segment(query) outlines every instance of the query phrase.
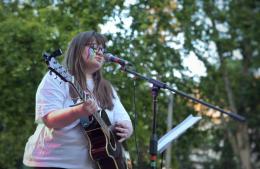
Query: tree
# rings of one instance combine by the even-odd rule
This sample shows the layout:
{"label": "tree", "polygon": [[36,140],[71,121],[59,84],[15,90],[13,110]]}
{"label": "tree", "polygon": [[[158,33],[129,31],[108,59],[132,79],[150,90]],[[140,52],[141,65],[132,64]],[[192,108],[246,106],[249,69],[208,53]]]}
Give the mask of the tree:
{"label": "tree", "polygon": [[[189,51],[193,51],[204,63],[207,68],[207,77],[203,78],[200,87],[203,96],[208,98],[210,102],[238,113],[247,117],[248,119],[246,124],[237,123],[231,120],[226,121],[222,121],[223,126],[219,128],[225,132],[224,138],[217,138],[221,141],[224,141],[224,144],[230,144],[235,158],[230,162],[237,168],[253,168],[256,164],[251,165],[253,159],[251,154],[255,151],[251,147],[252,144],[256,144],[254,140],[249,138],[254,136],[248,131],[252,130],[255,131],[258,125],[254,121],[260,117],[251,114],[258,110],[256,101],[258,96],[254,95],[253,92],[259,90],[259,77],[255,73],[257,70],[256,65],[259,65],[259,59],[257,56],[259,52],[259,32],[256,26],[259,21],[259,9],[256,1],[195,1],[192,6],[189,2],[183,3],[183,12],[188,12],[192,11],[189,16],[193,16],[188,24],[183,26],[187,37],[186,46]],[[212,46],[216,48],[216,63],[212,64],[205,56],[213,50]],[[238,50],[242,57],[241,59],[236,59],[233,54]],[[202,44],[199,49],[198,44]],[[218,150],[223,151],[223,147]],[[226,166],[225,162],[222,167]]]}
{"label": "tree", "polygon": [[33,132],[35,127],[34,122],[34,98],[36,89],[43,75],[48,70],[41,57],[44,51],[52,51],[58,48],[65,49],[70,39],[78,32],[85,30],[98,30],[98,24],[105,22],[106,18],[111,14],[115,5],[121,6],[123,1],[103,1],[99,3],[92,1],[87,2],[61,1],[1,1],[0,4],[1,31],[0,43],[1,47],[0,50],[1,56],[0,60],[1,66],[0,70],[1,78],[0,86],[1,90],[0,116],[1,120],[0,124],[1,128],[0,145],[1,153],[0,168],[20,168],[25,144],[27,139]]}

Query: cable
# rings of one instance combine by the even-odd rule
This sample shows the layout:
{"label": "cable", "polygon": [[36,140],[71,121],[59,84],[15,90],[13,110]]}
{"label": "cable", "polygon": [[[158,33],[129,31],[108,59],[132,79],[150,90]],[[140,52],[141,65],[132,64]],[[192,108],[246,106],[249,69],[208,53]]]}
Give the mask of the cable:
{"label": "cable", "polygon": [[134,138],[136,150],[137,156],[137,161],[136,168],[138,169],[139,167],[138,168],[139,164],[139,151],[137,141],[136,131],[137,123],[137,118],[138,118],[136,110],[136,83],[135,78],[134,76],[133,85],[133,91],[134,89],[133,94],[133,104],[134,120]]}
{"label": "cable", "polygon": [[161,154],[161,169],[163,169],[163,165],[164,155],[165,151],[164,150]]}

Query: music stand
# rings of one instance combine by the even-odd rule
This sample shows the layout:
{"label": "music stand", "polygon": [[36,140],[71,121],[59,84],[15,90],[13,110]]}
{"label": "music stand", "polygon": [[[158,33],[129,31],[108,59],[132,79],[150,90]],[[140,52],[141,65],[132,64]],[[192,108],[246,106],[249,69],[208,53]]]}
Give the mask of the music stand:
{"label": "music stand", "polygon": [[194,117],[193,115],[189,115],[189,116],[175,127],[170,130],[159,139],[158,142],[157,152],[160,153],[164,152],[166,148],[170,145],[171,142],[175,140],[185,132],[186,132],[186,130],[190,128],[196,123],[200,120],[201,120],[201,118],[200,116],[196,116]]}

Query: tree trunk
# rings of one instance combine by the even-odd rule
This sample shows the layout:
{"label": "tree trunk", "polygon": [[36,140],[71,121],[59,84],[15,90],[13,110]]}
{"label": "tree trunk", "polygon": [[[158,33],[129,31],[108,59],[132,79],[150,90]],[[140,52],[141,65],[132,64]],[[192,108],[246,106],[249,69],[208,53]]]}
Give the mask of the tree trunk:
{"label": "tree trunk", "polygon": [[[248,127],[246,123],[235,123],[235,132],[231,133],[233,132],[227,126],[227,132],[229,141],[232,147],[234,154],[239,158],[240,164],[242,169],[250,169],[252,168],[250,158],[250,146],[248,132]],[[224,59],[221,53],[219,53],[222,69],[225,88],[225,90],[227,94],[228,101],[230,108],[233,112],[237,112],[237,110],[234,99],[234,95],[231,87]]]}
{"label": "tree trunk", "polygon": [[[167,127],[168,131],[172,129],[173,123],[172,125],[173,109],[173,101],[174,97],[173,99],[174,95],[172,94],[170,94],[169,99],[168,110],[167,123]],[[166,169],[171,169],[172,156],[171,155],[171,147],[172,147],[170,144],[166,151],[166,163],[165,165]]]}

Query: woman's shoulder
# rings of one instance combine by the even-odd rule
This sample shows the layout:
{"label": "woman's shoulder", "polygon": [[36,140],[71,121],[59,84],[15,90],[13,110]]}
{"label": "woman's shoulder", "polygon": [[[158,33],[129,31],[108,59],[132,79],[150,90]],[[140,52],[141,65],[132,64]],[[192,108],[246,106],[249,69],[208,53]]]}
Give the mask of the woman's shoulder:
{"label": "woman's shoulder", "polygon": [[63,96],[66,97],[68,97],[69,85],[66,83],[55,74],[55,73],[49,71],[43,76],[42,80],[39,85],[36,92],[36,95],[41,96],[46,94],[55,93],[57,94],[58,93]]}
{"label": "woman's shoulder", "polygon": [[42,79],[40,84],[39,86],[53,87],[57,87],[60,88],[65,87],[65,82],[57,75],[53,72],[51,71],[47,71],[49,72],[46,72]]}

